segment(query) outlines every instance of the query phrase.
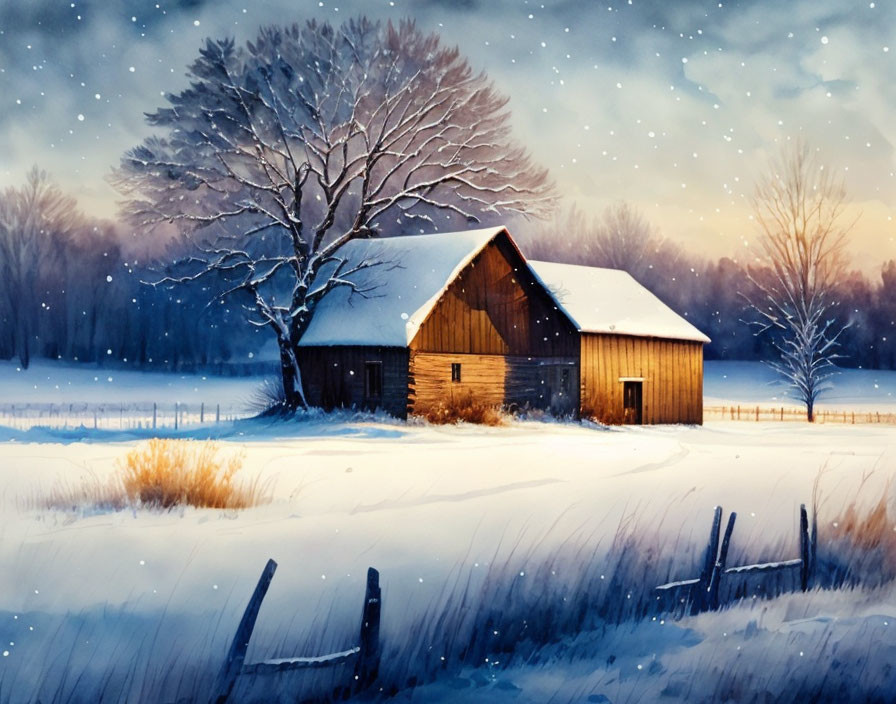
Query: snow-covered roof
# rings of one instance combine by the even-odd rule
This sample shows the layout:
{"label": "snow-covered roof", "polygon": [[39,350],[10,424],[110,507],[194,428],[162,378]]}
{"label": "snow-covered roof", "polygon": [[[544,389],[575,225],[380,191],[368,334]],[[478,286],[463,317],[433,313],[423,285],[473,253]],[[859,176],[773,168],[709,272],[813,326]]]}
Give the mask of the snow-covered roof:
{"label": "snow-covered roof", "polygon": [[710,342],[709,338],[666,305],[625,271],[530,260],[528,264],[536,276],[550,293],[558,305],[572,321],[579,331],[697,341],[705,343]]}
{"label": "snow-covered roof", "polygon": [[309,326],[299,344],[304,347],[346,345],[407,347],[432,309],[453,280],[489,242],[506,229],[500,226],[484,229],[440,234],[352,240],[339,249],[339,255],[353,265],[365,261],[380,261],[385,263],[364,269],[349,277],[358,287],[369,290],[365,297],[344,286],[332,289],[319,301]]}

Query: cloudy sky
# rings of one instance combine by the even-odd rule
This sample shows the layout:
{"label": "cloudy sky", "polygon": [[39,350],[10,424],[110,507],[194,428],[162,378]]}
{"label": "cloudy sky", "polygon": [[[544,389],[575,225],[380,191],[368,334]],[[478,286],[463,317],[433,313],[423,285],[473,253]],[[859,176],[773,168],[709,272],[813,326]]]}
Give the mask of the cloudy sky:
{"label": "cloudy sky", "polygon": [[665,236],[708,255],[749,256],[749,243],[756,238],[748,203],[756,178],[784,141],[802,135],[827,164],[842,171],[859,220],[851,239],[855,263],[871,274],[883,259],[896,258],[896,165],[893,158],[896,141],[896,4],[890,0],[755,0],[748,2],[677,0],[299,0],[0,0],[0,186],[18,184],[32,163],[45,168],[93,214],[114,216],[117,196],[105,179],[123,151],[148,134],[142,114],[164,104],[164,93],[185,87],[185,71],[205,36],[250,39],[260,24],[322,18],[337,22],[361,12],[380,18],[416,17],[419,25],[456,44],[510,96],[515,129],[537,160],[549,168],[564,195],[594,213],[620,198],[637,204]]}

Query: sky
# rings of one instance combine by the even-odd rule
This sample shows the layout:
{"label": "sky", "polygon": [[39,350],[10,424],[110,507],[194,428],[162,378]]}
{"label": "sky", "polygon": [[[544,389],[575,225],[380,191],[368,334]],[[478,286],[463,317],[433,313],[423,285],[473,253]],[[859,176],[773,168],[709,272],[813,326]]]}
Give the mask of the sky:
{"label": "sky", "polygon": [[756,0],[749,2],[634,0],[275,0],[0,0],[0,187],[20,184],[32,164],[48,170],[88,213],[114,218],[119,198],[106,179],[124,152],[150,134],[143,115],[166,104],[164,96],[187,86],[185,72],[205,38],[231,36],[242,42],[252,38],[260,25],[320,19],[338,22],[362,13],[381,19],[415,18],[422,29],[438,32],[446,43],[455,44],[509,96],[515,134],[550,172],[565,200],[592,214],[622,199],[640,208],[661,234],[703,255],[751,259],[758,235],[749,203],[756,182],[785,142],[801,137],[817,152],[821,162],[843,174],[856,223],[851,232],[850,251],[856,266],[874,275],[883,261],[896,257],[896,164],[893,157],[896,140],[896,1]]}

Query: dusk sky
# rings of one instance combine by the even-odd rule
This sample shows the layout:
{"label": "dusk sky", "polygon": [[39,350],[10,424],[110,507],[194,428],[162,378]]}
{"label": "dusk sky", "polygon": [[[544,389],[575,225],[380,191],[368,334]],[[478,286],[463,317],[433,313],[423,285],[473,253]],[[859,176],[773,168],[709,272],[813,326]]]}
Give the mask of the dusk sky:
{"label": "dusk sky", "polygon": [[828,166],[843,171],[855,212],[862,214],[852,234],[851,249],[856,265],[873,274],[884,260],[896,257],[894,149],[896,142],[896,3],[839,0],[727,2],[471,0],[281,0],[253,4],[247,0],[150,0],[135,2],[88,0],[0,0],[0,186],[20,184],[32,163],[47,169],[91,213],[113,217],[118,196],[105,180],[123,152],[149,134],[142,115],[164,104],[164,93],[185,87],[185,71],[206,36],[251,39],[259,25],[317,18],[338,22],[362,12],[379,19],[414,17],[422,29],[439,32],[447,43],[455,44],[510,97],[515,133],[553,176],[565,197],[590,213],[623,198],[637,205],[665,236],[703,255],[750,256],[744,245],[757,239],[748,204],[754,183],[783,141],[802,135]]}

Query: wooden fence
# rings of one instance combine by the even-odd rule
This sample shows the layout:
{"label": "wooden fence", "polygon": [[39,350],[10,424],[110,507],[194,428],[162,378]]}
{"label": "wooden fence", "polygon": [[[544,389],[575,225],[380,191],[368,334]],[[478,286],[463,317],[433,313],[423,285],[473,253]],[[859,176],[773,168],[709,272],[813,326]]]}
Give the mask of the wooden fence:
{"label": "wooden fence", "polygon": [[[741,405],[704,407],[704,421],[724,420],[739,421],[751,421],[806,422],[807,418],[805,409],[793,407],[768,407]],[[815,422],[821,424],[835,423],[840,424],[885,424],[896,425],[896,413],[869,411],[851,411],[827,409],[815,409]]]}
{"label": "wooden fence", "polygon": [[189,404],[176,402],[162,403],[145,403],[14,403],[0,404],[0,425],[22,430],[38,427],[69,429],[85,428],[111,430],[150,429],[177,429],[189,425],[228,422],[251,415],[251,411],[234,404],[195,402]]}
{"label": "wooden fence", "polygon": [[813,515],[811,530],[805,505],[800,506],[798,539],[800,558],[779,561],[728,567],[727,558],[737,513],[731,512],[724,535],[720,541],[720,533],[722,518],[722,507],[716,507],[708,543],[701,572],[699,577],[670,582],[656,587],[657,599],[665,610],[684,609],[694,613],[718,609],[720,604],[736,599],[761,596],[770,597],[798,589],[805,591],[809,588],[814,573],[817,542],[817,521]]}
{"label": "wooden fence", "polygon": [[245,663],[246,653],[260,609],[278,564],[270,558],[264,569],[241,619],[224,663],[218,676],[210,704],[225,704],[230,698],[238,679],[242,675],[254,675],[273,674],[302,669],[323,668],[351,663],[354,667],[351,680],[334,693],[336,700],[367,689],[377,677],[380,658],[379,636],[381,609],[381,594],[378,571],[371,567],[368,571],[358,644],[343,651],[318,656],[270,659],[254,663]]}

